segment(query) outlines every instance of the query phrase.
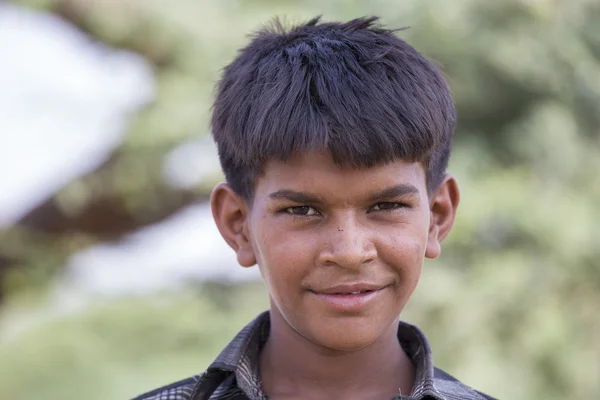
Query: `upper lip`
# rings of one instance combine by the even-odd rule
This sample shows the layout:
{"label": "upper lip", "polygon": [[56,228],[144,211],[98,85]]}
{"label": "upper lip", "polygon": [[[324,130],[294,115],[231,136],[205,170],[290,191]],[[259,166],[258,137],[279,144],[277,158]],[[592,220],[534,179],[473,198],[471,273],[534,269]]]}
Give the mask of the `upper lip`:
{"label": "upper lip", "polygon": [[351,293],[367,291],[374,291],[379,290],[383,288],[388,285],[368,283],[352,283],[350,284],[341,284],[325,288],[326,289],[313,290],[315,293],[324,294]]}

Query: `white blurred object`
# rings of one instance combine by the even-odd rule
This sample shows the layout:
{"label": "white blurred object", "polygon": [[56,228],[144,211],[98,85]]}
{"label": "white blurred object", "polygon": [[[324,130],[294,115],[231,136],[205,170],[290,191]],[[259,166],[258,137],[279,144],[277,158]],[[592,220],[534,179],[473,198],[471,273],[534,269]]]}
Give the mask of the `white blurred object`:
{"label": "white blurred object", "polygon": [[[128,52],[112,50],[92,41],[68,23],[54,16],[0,3],[0,154],[0,227],[12,223],[68,182],[96,168],[122,140],[128,116],[154,97],[154,78],[150,68],[142,57]],[[224,279],[232,281],[259,279],[258,268],[244,269],[238,265],[233,252],[219,235],[207,204],[187,208],[167,220],[133,234],[116,244],[100,244],[76,254],[69,260],[65,273],[57,283],[57,292],[66,302],[66,309],[81,305],[86,294],[120,295],[141,294],[162,289],[175,288],[191,280]],[[174,186],[189,187],[220,168],[211,139],[202,139],[176,147],[165,159],[164,175]]]}
{"label": "white blurred object", "polygon": [[215,144],[210,135],[205,137],[189,141],[177,146],[166,155],[164,164],[163,173],[167,181],[175,187],[182,188],[191,188],[203,180],[221,172],[221,168],[218,157],[218,152]]}
{"label": "white blurred object", "polygon": [[244,268],[238,265],[234,252],[224,241],[214,223],[209,204],[202,204],[189,207],[163,222],[141,230],[116,244],[103,244],[85,250],[72,257],[68,264],[65,286],[88,293],[95,293],[103,295],[142,294],[160,289],[173,288],[192,281],[200,281],[209,279],[224,280],[233,282],[260,279],[258,267]]}
{"label": "white blurred object", "polygon": [[0,227],[14,222],[57,190],[75,178],[95,169],[122,140],[127,117],[154,97],[154,79],[151,69],[142,57],[129,52],[113,50],[92,41],[73,26],[53,15],[33,11],[12,5],[0,3],[0,101]]}

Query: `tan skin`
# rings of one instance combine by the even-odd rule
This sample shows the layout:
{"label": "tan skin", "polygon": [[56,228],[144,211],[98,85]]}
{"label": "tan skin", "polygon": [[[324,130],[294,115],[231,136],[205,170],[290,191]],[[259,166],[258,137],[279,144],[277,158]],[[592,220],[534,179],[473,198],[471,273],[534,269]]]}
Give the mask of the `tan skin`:
{"label": "tan skin", "polygon": [[[258,266],[269,292],[271,307],[271,332],[259,359],[263,389],[271,399],[347,399],[389,399],[395,394],[410,394],[414,381],[414,367],[397,340],[396,332],[400,314],[417,286],[424,258],[437,258],[440,253],[440,244],[452,228],[459,200],[459,190],[454,178],[448,174],[434,193],[428,196],[424,171],[420,163],[411,163],[400,160],[366,169],[340,168],[326,152],[306,152],[286,162],[270,161],[256,184],[252,206],[234,192],[226,183],[215,187],[211,200],[214,218],[223,237],[236,252],[238,261],[244,267]],[[349,312],[332,307],[320,294],[337,285],[357,283],[376,285],[376,295],[360,309]]]}

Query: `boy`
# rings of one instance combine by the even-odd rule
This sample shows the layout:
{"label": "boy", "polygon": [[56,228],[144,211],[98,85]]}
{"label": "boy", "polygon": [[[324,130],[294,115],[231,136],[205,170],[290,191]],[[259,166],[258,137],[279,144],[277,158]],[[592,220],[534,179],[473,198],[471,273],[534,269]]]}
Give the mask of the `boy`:
{"label": "boy", "polygon": [[213,216],[223,237],[236,253],[239,264],[246,268],[257,264],[270,296],[270,311],[259,316],[238,334],[205,373],[137,397],[141,399],[221,400],[264,399],[490,399],[434,367],[427,340],[417,328],[399,321],[399,316],[418,283],[424,257],[435,258],[440,254],[440,244],[452,227],[460,196],[455,179],[446,173],[455,122],[455,109],[447,85],[438,70],[413,48],[377,24],[377,18],[362,18],[343,23],[321,23],[318,18],[287,31],[279,24],[255,34],[251,42],[224,71],[217,92],[212,118],[212,128],[227,183],[216,186],[211,197]]}

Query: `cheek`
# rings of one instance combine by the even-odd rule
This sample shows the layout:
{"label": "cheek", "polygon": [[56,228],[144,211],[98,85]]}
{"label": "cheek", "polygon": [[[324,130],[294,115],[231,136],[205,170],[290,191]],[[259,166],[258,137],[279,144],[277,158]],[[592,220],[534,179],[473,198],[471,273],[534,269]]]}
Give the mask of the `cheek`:
{"label": "cheek", "polygon": [[427,241],[427,232],[422,232],[409,231],[393,235],[389,235],[390,240],[386,244],[387,251],[379,255],[386,260],[387,265],[393,265],[394,268],[404,281],[416,281],[419,277],[425,253]]}
{"label": "cheek", "polygon": [[303,237],[297,234],[290,233],[277,224],[269,224],[255,231],[255,235],[252,242],[260,271],[273,296],[280,297],[282,290],[291,293],[290,287],[298,287],[304,277],[308,272],[313,264],[314,256],[314,244],[309,237]]}

